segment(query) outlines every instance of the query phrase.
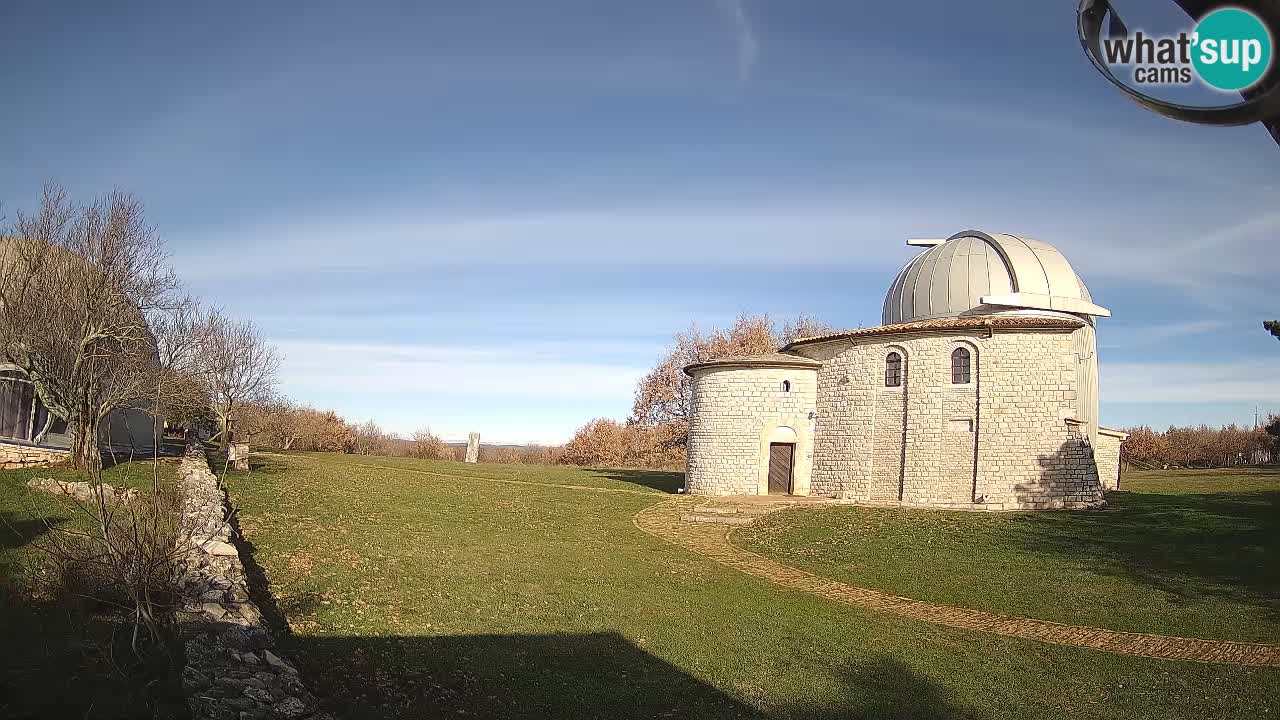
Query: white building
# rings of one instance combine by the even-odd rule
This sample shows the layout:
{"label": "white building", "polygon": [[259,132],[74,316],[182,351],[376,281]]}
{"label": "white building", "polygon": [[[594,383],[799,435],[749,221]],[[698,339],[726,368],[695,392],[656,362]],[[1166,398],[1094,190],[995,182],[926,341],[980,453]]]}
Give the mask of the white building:
{"label": "white building", "polygon": [[886,293],[881,326],[797,340],[771,355],[722,358],[685,367],[694,382],[686,481],[688,492],[713,495],[760,494],[818,495],[866,503],[996,510],[1092,507],[1101,503],[1104,490],[1117,486],[1119,446],[1125,434],[1099,426],[1095,320],[1111,313],[1093,302],[1087,288],[1061,253],[1047,242],[968,230],[946,239],[908,242],[927,249],[904,266]]}

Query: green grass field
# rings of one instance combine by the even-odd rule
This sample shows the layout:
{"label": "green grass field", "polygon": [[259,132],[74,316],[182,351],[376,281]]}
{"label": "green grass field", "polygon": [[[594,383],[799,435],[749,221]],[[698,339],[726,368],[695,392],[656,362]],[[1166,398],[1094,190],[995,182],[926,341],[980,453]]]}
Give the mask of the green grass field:
{"label": "green grass field", "polygon": [[996,514],[838,507],[773,514],[764,522],[733,535],[735,543],[785,563],[849,583],[934,602],[1105,628],[1206,638],[1280,642],[1280,471],[1275,468],[1135,474],[1124,479],[1124,491],[1110,494],[1106,511]]}
{"label": "green grass field", "polygon": [[[128,616],[116,608],[88,599],[58,604],[35,601],[26,590],[28,567],[39,558],[38,546],[49,540],[50,527],[69,530],[88,520],[69,500],[26,488],[28,479],[51,477],[70,482],[83,478],[65,467],[0,471],[0,649],[0,718],[69,718],[170,717],[174,711],[174,700],[169,691],[153,683],[155,670],[134,661],[128,649]],[[148,490],[154,481],[150,461],[121,462],[103,471],[105,483]],[[176,477],[174,462],[162,461],[158,466],[161,483],[172,483]]]}
{"label": "green grass field", "polygon": [[[233,474],[230,485],[253,554],[249,569],[270,585],[267,611],[288,622],[288,644],[311,684],[339,717],[815,717],[820,718],[1263,717],[1280,712],[1280,671],[1132,658],[919,624],[773,587],[641,533],[631,518],[680,483],[678,474],[485,465],[308,454],[256,456],[254,472]],[[1266,476],[1134,478],[1106,513],[1049,513],[1033,516],[901,513],[855,508],[786,513],[736,537],[743,544],[843,579],[878,577],[944,599],[1110,625],[1183,630],[1208,637],[1272,638],[1276,588],[1268,563],[1275,546],[1275,478]],[[818,568],[827,549],[838,559]],[[1139,549],[1156,557],[1128,557]]]}

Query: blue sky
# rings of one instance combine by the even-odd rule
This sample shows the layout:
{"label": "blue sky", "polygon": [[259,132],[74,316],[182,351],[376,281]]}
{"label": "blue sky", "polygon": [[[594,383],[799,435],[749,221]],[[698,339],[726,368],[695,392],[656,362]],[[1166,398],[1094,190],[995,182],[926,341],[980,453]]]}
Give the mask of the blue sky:
{"label": "blue sky", "polygon": [[[1103,422],[1110,425],[1251,421],[1255,405],[1280,411],[1280,346],[1260,329],[1260,320],[1279,316],[1280,152],[1260,127],[1220,129],[1178,124],[1140,110],[1103,82],[1081,53],[1074,32],[1074,2],[877,3],[744,0],[472,2],[128,4],[127,11],[95,3],[9,2],[0,7],[0,198],[7,209],[31,207],[43,179],[57,179],[80,199],[119,185],[141,196],[194,292],[258,324],[286,354],[282,386],[292,397],[405,432],[428,425],[452,439],[479,430],[487,440],[559,442],[591,416],[626,416],[635,381],[683,327],[725,325],[739,312],[808,313],[841,328],[878,324],[881,299],[897,268],[913,254],[903,241],[978,228],[1042,238],[1061,248],[1115,317],[1100,323]],[[1173,22],[1161,2],[1123,2],[1130,28]]]}

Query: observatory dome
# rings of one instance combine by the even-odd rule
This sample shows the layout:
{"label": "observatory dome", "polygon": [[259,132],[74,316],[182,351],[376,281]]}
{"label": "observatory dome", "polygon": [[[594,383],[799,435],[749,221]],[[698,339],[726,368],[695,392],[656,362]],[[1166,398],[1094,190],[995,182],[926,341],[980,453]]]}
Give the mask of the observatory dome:
{"label": "observatory dome", "polygon": [[910,243],[929,248],[914,258],[898,273],[887,294],[883,305],[882,322],[886,325],[936,318],[984,314],[1014,310],[1054,311],[1089,316],[1109,316],[1111,312],[1092,303],[1088,289],[1067,260],[1055,247],[1044,241],[970,230],[959,233],[945,240],[923,240]]}

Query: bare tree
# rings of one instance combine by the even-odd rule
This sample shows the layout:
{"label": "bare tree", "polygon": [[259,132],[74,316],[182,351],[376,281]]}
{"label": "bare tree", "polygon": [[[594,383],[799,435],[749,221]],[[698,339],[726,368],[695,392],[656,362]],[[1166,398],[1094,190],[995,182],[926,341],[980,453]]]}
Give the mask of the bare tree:
{"label": "bare tree", "polygon": [[236,426],[237,437],[249,438],[252,442],[283,450],[291,450],[304,434],[306,423],[306,413],[308,409],[294,403],[284,396],[277,396],[261,402],[246,403],[242,408]]}
{"label": "bare tree", "polygon": [[[72,461],[89,479],[89,492],[67,499],[81,520],[63,527],[49,526],[40,547],[56,566],[74,573],[87,572],[133,613],[132,647],[140,653],[139,629],[146,628],[153,643],[159,644],[175,588],[179,510],[176,494],[161,489],[157,466],[153,465],[153,492],[136,499],[103,483],[100,426],[110,412],[120,407],[145,406],[158,418],[163,406],[174,403],[176,380],[188,368],[192,341],[191,303],[176,296],[177,284],[157,233],[144,223],[141,202],[118,190],[85,205],[71,204],[62,188],[48,183],[37,212],[19,215],[0,244],[0,357],[21,369],[53,416],[65,418],[73,433]],[[48,423],[35,436],[38,441],[48,432]],[[157,419],[152,429],[160,435]]]}
{"label": "bare tree", "polygon": [[273,446],[283,450],[291,450],[303,434],[305,424],[304,417],[304,408],[282,396],[269,401],[265,406],[266,433]]}
{"label": "bare tree", "polygon": [[72,464],[95,477],[101,466],[98,429],[110,410],[146,400],[158,365],[155,340],[147,321],[148,315],[172,301],[177,282],[156,231],[144,222],[142,203],[127,193],[115,190],[87,205],[74,205],[58,185],[46,184],[39,209],[31,214],[19,213],[0,245],[0,355],[23,371],[50,412],[67,421],[74,435]]}
{"label": "bare tree", "polygon": [[352,453],[366,455],[384,455],[389,454],[391,436],[382,429],[373,419],[351,426],[351,432],[354,438]]}
{"label": "bare tree", "polygon": [[208,315],[201,343],[201,375],[209,391],[212,409],[217,419],[219,430],[215,438],[220,438],[224,445],[232,441],[237,413],[248,403],[269,401],[274,393],[280,361],[277,351],[262,338],[256,326],[250,321],[234,321],[216,311]]}
{"label": "bare tree", "polygon": [[696,327],[676,334],[672,348],[640,382],[637,388],[630,423],[651,430],[651,439],[668,448],[682,448],[687,439],[692,387],[690,378],[683,373],[683,368],[690,364],[732,355],[757,355],[772,352],[794,339],[831,332],[829,327],[813,319],[801,316],[785,323],[780,330],[767,315],[751,316],[739,315],[732,328],[704,333]]}

